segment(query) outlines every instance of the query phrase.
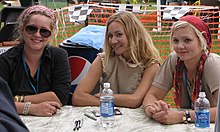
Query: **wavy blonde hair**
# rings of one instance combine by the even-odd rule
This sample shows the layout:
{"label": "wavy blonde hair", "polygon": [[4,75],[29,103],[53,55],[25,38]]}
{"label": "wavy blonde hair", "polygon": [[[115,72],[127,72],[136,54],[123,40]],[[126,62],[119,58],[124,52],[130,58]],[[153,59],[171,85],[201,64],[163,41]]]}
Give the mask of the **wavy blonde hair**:
{"label": "wavy blonde hair", "polygon": [[139,65],[142,63],[140,62],[148,62],[154,60],[155,60],[159,61],[160,57],[160,55],[158,51],[154,45],[152,41],[152,39],[149,33],[148,33],[143,25],[135,15],[129,12],[125,11],[121,12],[116,13],[109,17],[106,28],[105,37],[105,45],[104,47],[106,64],[107,66],[108,61],[110,56],[115,55],[112,47],[110,46],[109,41],[108,35],[109,25],[113,22],[117,22],[121,24],[124,30],[126,36],[128,40],[128,44],[129,48],[128,54],[132,62]]}

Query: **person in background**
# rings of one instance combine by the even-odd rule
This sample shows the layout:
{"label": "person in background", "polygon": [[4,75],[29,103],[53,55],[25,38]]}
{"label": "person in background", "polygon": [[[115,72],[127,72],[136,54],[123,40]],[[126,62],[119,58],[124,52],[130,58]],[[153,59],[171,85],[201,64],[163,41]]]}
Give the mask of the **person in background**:
{"label": "person in background", "polygon": [[146,93],[150,87],[154,77],[159,68],[159,53],[153,44],[151,37],[148,33],[145,28],[135,15],[131,13],[127,12],[118,12],[109,17],[107,24],[105,36],[105,42],[104,53],[98,54],[96,59],[94,60],[87,73],[79,83],[72,97],[72,101],[73,105],[80,106],[96,106],[100,105],[100,96],[99,92],[100,84],[106,82],[110,82],[111,88],[114,93],[114,102],[115,106],[127,107],[134,108],[141,106],[144,97]]}
{"label": "person in background", "polygon": [[7,131],[16,132],[14,131],[21,132],[28,132],[28,130],[27,128],[21,120],[16,110],[16,109],[13,98],[12,94],[8,85],[7,82],[0,77],[0,131],[3,132],[9,132]]}
{"label": "person in background", "polygon": [[[143,102],[143,106],[147,116],[152,118],[161,123],[167,124],[184,123],[194,122],[194,108],[193,104],[198,97],[199,91],[204,91],[206,94],[206,96],[210,102],[210,121],[213,122],[215,121],[216,109],[218,95],[220,72],[220,56],[214,53],[210,53],[210,49],[212,44],[211,35],[208,26],[202,20],[195,16],[184,16],[177,22],[173,26],[171,32],[171,37],[170,42],[173,50],[165,61],[156,75],[152,84],[152,86],[146,95]],[[169,109],[170,105],[163,101],[162,101],[167,93],[174,86],[175,94],[175,102],[178,107],[185,109],[192,109],[190,110],[175,110]]]}
{"label": "person in background", "polygon": [[65,105],[67,101],[70,88],[70,69],[68,61],[68,56],[66,51],[60,48],[54,47],[48,44],[52,37],[56,34],[57,30],[56,23],[56,18],[53,10],[41,5],[36,5],[25,9],[18,19],[17,34],[14,35],[20,41],[19,45],[12,48],[0,55],[0,75],[3,79],[7,81],[14,97],[15,102],[18,113],[21,114],[27,115],[27,114],[39,116],[51,116],[57,112],[57,110],[61,108],[61,106]]}

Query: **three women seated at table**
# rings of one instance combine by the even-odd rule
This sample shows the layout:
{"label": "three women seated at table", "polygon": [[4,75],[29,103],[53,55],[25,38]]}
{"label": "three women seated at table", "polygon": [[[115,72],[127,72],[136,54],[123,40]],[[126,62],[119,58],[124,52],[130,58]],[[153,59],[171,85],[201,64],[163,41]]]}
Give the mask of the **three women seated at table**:
{"label": "three women seated at table", "polygon": [[96,59],[94,60],[87,73],[80,82],[77,87],[72,97],[72,101],[73,105],[80,106],[98,106],[100,103],[100,96],[99,92],[100,86],[103,82],[110,82],[111,88],[114,92],[115,106],[127,107],[134,108],[140,107],[146,93],[149,89],[152,83],[154,77],[159,68],[159,53],[153,44],[151,37],[145,29],[143,25],[134,14],[127,12],[118,12],[109,17],[106,25],[105,42],[104,53],[98,54]]}
{"label": "three women seated at table", "polygon": [[[212,45],[211,36],[208,26],[203,21],[196,17],[192,16],[186,16],[181,18],[178,22],[174,23],[171,33],[171,38],[170,42],[174,51],[170,54],[163,64],[161,69],[159,63],[159,54],[157,50],[154,46],[150,36],[147,32],[142,24],[134,14],[126,12],[120,12],[114,14],[108,19],[105,38],[105,52],[99,54],[92,64],[88,72],[80,82],[77,87],[72,97],[72,101],[73,105],[82,106],[98,106],[100,102],[99,100],[100,96],[99,92],[100,86],[103,82],[110,82],[114,92],[115,106],[135,108],[139,107],[143,105],[146,115],[153,118],[157,121],[166,124],[171,124],[184,122],[183,118],[185,115],[185,111],[177,111],[171,110],[169,105],[162,100],[170,89],[174,87],[176,95],[175,101],[177,106],[181,108],[193,109],[193,103],[198,96],[199,91],[205,91],[211,105],[210,114],[211,112],[211,121],[214,122],[216,111],[216,106],[218,97],[218,93],[220,73],[220,57],[214,53],[210,53],[211,43]],[[59,108],[67,102],[70,84],[70,70],[66,51],[48,45],[49,40],[56,32],[56,19],[53,11],[43,6],[36,5],[28,8],[23,12],[19,18],[18,33],[21,44],[8,50],[8,51],[0,56],[0,76],[8,82],[15,100],[16,107],[19,114],[28,114],[40,116],[51,116],[56,113]],[[194,121],[194,111],[190,109],[191,121]]]}
{"label": "three women seated at table", "polygon": [[[194,114],[193,105],[195,101],[198,97],[199,91],[204,91],[206,94],[206,96],[210,102],[210,121],[215,122],[217,99],[218,101],[218,94],[220,75],[220,56],[214,53],[210,53],[210,49],[212,44],[211,35],[208,27],[202,20],[197,17],[193,16],[184,16],[177,22],[173,26],[171,32],[171,36],[170,43],[173,50],[165,61],[156,75],[150,89],[147,93],[143,102],[143,106],[147,116],[152,118],[159,122],[166,124],[173,124],[178,123],[189,122],[189,115],[191,118],[191,122],[194,122]],[[168,92],[173,86],[175,90],[175,102],[178,107],[185,109],[190,109],[188,115],[188,111],[183,111],[168,109],[171,107],[162,100]]]}
{"label": "three women seated at table", "polygon": [[61,108],[62,105],[66,104],[68,98],[70,87],[70,69],[68,61],[68,56],[66,51],[62,49],[51,46],[48,44],[51,38],[55,35],[57,31],[56,22],[56,17],[53,10],[41,5],[37,5],[28,8],[22,13],[18,19],[19,24],[17,28],[18,33],[17,37],[21,44],[10,49],[4,53],[0,57],[0,76],[8,83],[14,97],[17,110],[19,114],[29,114],[39,116],[51,116],[57,112],[57,109]]}

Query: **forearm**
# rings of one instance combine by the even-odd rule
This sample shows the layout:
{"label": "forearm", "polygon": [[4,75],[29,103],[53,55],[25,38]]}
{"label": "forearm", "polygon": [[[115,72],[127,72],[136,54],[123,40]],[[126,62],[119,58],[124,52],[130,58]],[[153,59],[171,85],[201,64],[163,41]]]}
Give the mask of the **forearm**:
{"label": "forearm", "polygon": [[17,102],[15,102],[16,107],[18,114],[23,114],[23,111],[25,103]]}
{"label": "forearm", "polygon": [[89,93],[74,93],[74,95],[72,97],[72,104],[76,106],[98,106],[100,105],[100,101],[99,98],[97,98]]}
{"label": "forearm", "polygon": [[148,105],[152,104],[156,101],[163,100],[163,99],[167,93],[167,91],[163,89],[161,89],[153,85],[152,85],[150,89],[147,93],[144,98],[144,100],[142,104],[142,105],[144,108]]}
{"label": "forearm", "polygon": [[[19,102],[15,102],[16,107],[18,114],[24,114],[23,111],[24,113],[24,109],[25,103]],[[34,105],[36,104],[31,104],[28,111],[28,114],[34,115],[34,113],[32,113],[32,112],[34,108]]]}
{"label": "forearm", "polygon": [[33,104],[35,104],[47,101],[53,101],[59,103],[61,105],[62,105],[59,99],[54,92],[46,92],[42,93],[33,95],[28,95],[24,97],[24,102],[27,102],[28,101],[32,103]]}
{"label": "forearm", "polygon": [[144,99],[139,96],[136,96],[132,94],[114,94],[114,102],[115,106],[125,107],[134,108],[140,107],[142,103],[143,100]]}
{"label": "forearm", "polygon": [[145,108],[145,107],[150,105],[154,103],[154,102],[159,100],[157,97],[151,94],[146,94],[146,95],[142,104],[143,107]]}

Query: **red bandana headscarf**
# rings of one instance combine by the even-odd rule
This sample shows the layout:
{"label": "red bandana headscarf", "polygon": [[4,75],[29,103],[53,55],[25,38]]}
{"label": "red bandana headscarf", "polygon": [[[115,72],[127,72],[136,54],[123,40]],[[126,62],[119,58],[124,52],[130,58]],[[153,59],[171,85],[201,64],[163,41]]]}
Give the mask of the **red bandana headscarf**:
{"label": "red bandana headscarf", "polygon": [[[207,43],[207,46],[208,54],[204,53],[202,55],[200,59],[199,63],[197,67],[197,72],[196,76],[194,80],[195,81],[194,85],[195,85],[193,90],[192,93],[192,102],[196,102],[195,101],[198,97],[199,91],[201,91],[202,85],[202,79],[203,67],[208,55],[210,51],[211,46],[212,42],[211,38],[211,34],[209,30],[209,28],[202,20],[195,16],[183,16],[185,17],[181,17],[179,21],[185,21],[187,22],[196,28],[201,32]],[[183,61],[182,61],[178,58],[175,71],[174,74],[174,85],[175,93],[176,99],[175,97],[175,102],[177,106],[180,106],[181,101],[182,97],[183,79],[183,74],[185,66]]]}

